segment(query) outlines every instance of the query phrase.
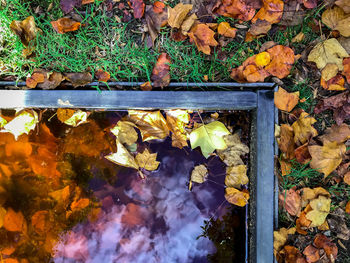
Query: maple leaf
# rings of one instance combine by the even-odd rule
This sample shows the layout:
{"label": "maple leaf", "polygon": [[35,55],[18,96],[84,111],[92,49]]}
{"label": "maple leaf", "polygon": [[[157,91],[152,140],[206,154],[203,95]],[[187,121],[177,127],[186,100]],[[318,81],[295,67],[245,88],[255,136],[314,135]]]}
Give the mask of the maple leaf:
{"label": "maple leaf", "polygon": [[188,35],[190,37],[190,41],[195,43],[199,51],[203,52],[205,54],[210,55],[210,47],[213,46],[213,47],[218,45],[218,42],[214,39],[215,33],[214,31],[210,29],[208,25],[204,24],[197,24],[192,27],[192,28]]}
{"label": "maple leaf", "polygon": [[171,60],[170,56],[166,53],[161,53],[158,57],[157,61],[152,71],[151,79],[154,83],[153,84],[154,87],[164,87],[169,85],[171,79],[170,72],[170,68]]}
{"label": "maple leaf", "polygon": [[193,6],[192,4],[187,4],[179,3],[173,8],[169,7],[168,10],[168,23],[170,27],[175,28],[180,28],[188,13],[192,10]]}
{"label": "maple leaf", "polygon": [[305,143],[311,138],[317,135],[318,133],[316,129],[311,125],[318,121],[312,117],[310,117],[308,113],[304,112],[303,111],[300,115],[299,119],[292,124],[293,132],[294,130],[294,142],[301,145]]}
{"label": "maple leaf", "polygon": [[20,135],[25,134],[29,134],[30,131],[35,129],[37,123],[39,122],[37,113],[34,111],[28,112],[30,111],[24,111],[20,113],[17,116],[9,122],[3,126],[3,128],[0,132],[8,132],[14,135],[15,139],[17,140]]}
{"label": "maple leaf", "polygon": [[208,158],[210,154],[216,150],[223,150],[227,148],[227,145],[224,140],[223,136],[231,133],[227,129],[224,124],[218,121],[215,121],[208,124],[200,126],[200,127],[194,130],[190,134],[190,138],[191,148],[193,149],[199,146],[201,149],[202,153],[205,158]]}
{"label": "maple leaf", "polygon": [[111,130],[111,131],[117,138],[120,143],[130,145],[134,144],[137,140],[138,139],[138,135],[134,128],[137,126],[133,123],[128,121],[118,121],[117,125],[114,126]]}
{"label": "maple leaf", "polygon": [[69,18],[61,18],[55,21],[51,21],[52,28],[53,27],[56,31],[57,33],[62,34],[69,32],[75,31],[79,29],[81,25],[81,23],[73,20]]}
{"label": "maple leaf", "polygon": [[247,176],[247,170],[246,165],[240,165],[236,166],[231,166],[226,169],[225,185],[228,187],[241,188],[241,184],[242,185],[248,184],[249,180]]}
{"label": "maple leaf", "polygon": [[56,113],[57,113],[57,118],[62,122],[70,126],[76,127],[82,124],[87,122],[88,113],[80,110],[75,110],[69,109],[59,108]]}
{"label": "maple leaf", "polygon": [[308,61],[315,62],[317,66],[318,69],[323,69],[326,65],[330,63],[335,64],[337,65],[339,70],[343,70],[343,59],[344,57],[348,57],[348,53],[346,51],[335,38],[331,38],[331,39],[326,40],[316,45],[311,51],[308,57]]}
{"label": "maple leaf", "polygon": [[133,168],[138,170],[139,168],[139,166],[135,159],[123,145],[117,140],[116,139],[117,151],[118,152],[105,156],[106,159],[112,162],[122,166],[127,167]]}
{"label": "maple leaf", "polygon": [[191,190],[192,186],[192,182],[198,183],[200,184],[206,181],[208,176],[208,171],[205,165],[199,165],[195,166],[193,170],[192,170],[190,182],[189,186],[189,190]]}
{"label": "maple leaf", "polygon": [[147,141],[155,139],[163,139],[169,135],[169,129],[166,121],[164,117],[160,111],[147,111],[129,110],[128,113],[129,120],[135,124],[140,131],[143,141]]}
{"label": "maple leaf", "polygon": [[241,191],[236,189],[232,187],[227,187],[225,191],[225,196],[226,200],[230,203],[238,206],[243,207],[248,203],[249,197],[249,192],[245,189],[244,189]]}
{"label": "maple leaf", "polygon": [[343,144],[339,144],[336,142],[325,142],[323,146],[314,145],[309,147],[309,151],[312,157],[310,165],[311,168],[316,169],[321,172],[326,176],[327,176],[338,167],[342,160],[342,158],[346,151],[346,146]]}
{"label": "maple leaf", "polygon": [[278,109],[283,110],[289,112],[298,104],[299,98],[299,91],[291,93],[289,93],[285,90],[283,88],[279,87],[278,91],[274,93],[274,103],[275,105]]}
{"label": "maple leaf", "polygon": [[148,170],[148,171],[152,171],[157,169],[159,165],[159,163],[160,162],[156,161],[157,155],[157,153],[155,153],[151,154],[148,150],[149,149],[145,149],[143,153],[138,153],[135,158],[137,165],[138,163],[139,168],[142,168]]}
{"label": "maple leaf", "polygon": [[171,111],[166,111],[166,120],[169,128],[172,133],[172,146],[175,147],[182,149],[183,147],[188,146],[187,139],[187,135],[185,130],[185,126],[189,121],[189,116],[188,111],[184,110],[169,110]]}

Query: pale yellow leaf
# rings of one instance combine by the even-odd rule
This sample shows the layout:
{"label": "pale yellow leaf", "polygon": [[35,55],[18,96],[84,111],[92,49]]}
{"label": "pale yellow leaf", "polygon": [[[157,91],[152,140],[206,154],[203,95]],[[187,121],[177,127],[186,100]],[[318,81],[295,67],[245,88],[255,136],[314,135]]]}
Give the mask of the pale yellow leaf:
{"label": "pale yellow leaf", "polygon": [[202,183],[206,181],[208,175],[208,171],[205,165],[197,165],[193,170],[191,174],[191,181],[194,182],[198,183]]}
{"label": "pale yellow leaf", "polygon": [[160,162],[156,161],[157,155],[157,153],[155,153],[151,154],[148,150],[149,149],[145,149],[143,153],[139,153],[137,154],[135,159],[137,164],[138,164],[139,168],[142,168],[147,170],[152,171],[157,169],[159,165],[159,163]]}
{"label": "pale yellow leaf", "polygon": [[227,167],[226,171],[225,184],[228,187],[241,188],[241,184],[242,185],[248,184],[249,180],[247,176],[247,170],[246,165],[237,165],[239,166]]}
{"label": "pale yellow leaf", "polygon": [[3,130],[0,131],[3,132],[8,132],[14,135],[14,136],[17,141],[18,136],[22,135],[23,134],[29,134],[29,132],[35,128],[37,123],[39,122],[37,113],[34,111],[28,112],[30,111],[24,111],[18,115],[13,119],[9,122],[3,126]]}
{"label": "pale yellow leaf", "polygon": [[137,126],[133,123],[128,121],[118,121],[117,125],[112,128],[111,131],[117,138],[119,142],[120,142],[123,144],[129,145],[129,146],[133,144],[137,141],[138,137],[138,135],[134,128]]}
{"label": "pale yellow leaf", "polygon": [[135,169],[139,169],[139,166],[135,160],[135,159],[127,150],[117,139],[116,141],[117,147],[117,152],[104,157],[110,161],[122,166],[126,167],[130,167]]}

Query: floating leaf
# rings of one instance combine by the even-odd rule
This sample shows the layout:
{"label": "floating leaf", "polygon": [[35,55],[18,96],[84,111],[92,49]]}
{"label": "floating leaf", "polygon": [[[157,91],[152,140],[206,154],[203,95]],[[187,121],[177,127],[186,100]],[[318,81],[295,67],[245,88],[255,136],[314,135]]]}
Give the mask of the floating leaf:
{"label": "floating leaf", "polygon": [[142,137],[142,141],[147,141],[155,139],[163,139],[169,135],[169,131],[166,120],[160,111],[147,111],[129,110],[129,120],[135,124],[140,130]]}
{"label": "floating leaf", "polygon": [[230,203],[238,206],[243,207],[248,203],[249,197],[249,192],[245,189],[244,189],[241,191],[231,187],[227,187],[225,193],[226,191],[225,196],[226,200]]}
{"label": "floating leaf", "polygon": [[38,211],[32,216],[31,221],[34,229],[36,233],[41,234],[39,235],[46,234],[46,232],[50,230],[51,227],[49,215],[49,212],[45,210],[41,210],[43,211]]}
{"label": "floating leaf", "polygon": [[135,158],[137,165],[138,163],[139,168],[142,168],[147,170],[152,171],[157,169],[159,165],[159,163],[160,162],[156,161],[157,155],[157,153],[155,153],[151,154],[148,150],[149,149],[145,149],[143,153],[138,153]]}
{"label": "floating leaf", "polygon": [[79,29],[81,25],[81,23],[73,20],[69,18],[61,18],[55,21],[51,21],[52,28],[53,27],[56,31],[57,33],[62,34],[69,32],[75,31]]}
{"label": "floating leaf", "polygon": [[104,157],[110,161],[122,166],[127,167],[133,168],[135,169],[139,169],[139,165],[137,163],[134,158],[121,143],[117,140],[116,139],[117,148],[117,152],[106,156]]}
{"label": "floating leaf", "polygon": [[226,171],[225,184],[228,187],[241,188],[241,184],[242,185],[248,184],[249,180],[247,176],[247,170],[246,165],[239,165],[237,166],[233,166],[227,167]]}
{"label": "floating leaf", "polygon": [[202,183],[206,181],[208,175],[208,171],[205,165],[196,165],[192,171],[191,176],[191,181],[194,182],[201,184]]}
{"label": "floating leaf", "polygon": [[201,150],[204,157],[208,158],[211,153],[215,150],[223,150],[227,148],[227,145],[224,140],[223,136],[231,133],[227,129],[224,124],[218,121],[215,121],[208,124],[202,126],[196,129],[191,132],[190,137],[191,148],[193,149],[199,146]]}
{"label": "floating leaf", "polygon": [[22,135],[23,134],[29,134],[30,131],[35,129],[37,123],[39,122],[37,113],[34,110],[30,112],[28,111],[24,111],[22,112],[9,122],[3,126],[3,130],[0,131],[3,132],[8,132],[14,135],[14,136],[17,141],[18,136]]}
{"label": "floating leaf", "polygon": [[88,116],[87,112],[82,112],[84,111],[78,110],[76,111],[71,109],[67,109],[59,108],[57,111],[57,116],[60,121],[70,126],[76,127],[82,124],[87,122],[87,118]]}
{"label": "floating leaf", "polygon": [[182,149],[183,147],[188,146],[187,140],[187,136],[185,130],[185,126],[189,121],[189,116],[188,111],[184,110],[169,110],[171,111],[166,111],[166,119],[169,128],[172,133],[172,146],[175,147]]}
{"label": "floating leaf", "polygon": [[242,165],[244,164],[241,158],[241,156],[246,154],[249,153],[249,147],[241,142],[240,138],[237,132],[234,134],[225,135],[224,138],[224,142],[226,143],[227,147],[226,149],[222,150],[217,150],[217,152],[219,156],[224,162],[227,166],[233,166]]}
{"label": "floating leaf", "polygon": [[6,210],[6,209],[1,206],[0,207],[0,228],[2,227],[4,223],[4,219],[7,211]]}
{"label": "floating leaf", "polygon": [[74,200],[71,204],[71,210],[74,211],[78,211],[83,209],[89,206],[90,202],[91,201],[87,198],[80,198],[82,199]]}
{"label": "floating leaf", "polygon": [[298,104],[299,98],[299,91],[291,93],[289,93],[285,90],[283,88],[279,87],[278,91],[274,93],[274,101],[275,105],[278,109],[283,110],[289,112]]}
{"label": "floating leaf", "polygon": [[117,125],[112,128],[111,131],[117,138],[120,143],[130,145],[134,144],[137,140],[138,139],[138,135],[136,131],[135,130],[136,125],[134,123],[127,121],[118,121]]}

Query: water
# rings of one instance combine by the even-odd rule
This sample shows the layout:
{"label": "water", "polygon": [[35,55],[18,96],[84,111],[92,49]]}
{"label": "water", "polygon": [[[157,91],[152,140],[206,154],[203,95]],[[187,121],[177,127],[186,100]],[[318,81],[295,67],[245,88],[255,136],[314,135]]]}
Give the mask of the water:
{"label": "water", "polygon": [[[51,110],[43,113],[43,122],[48,125],[40,125],[38,130],[29,136],[22,135],[17,143],[9,134],[0,134],[0,186],[6,186],[0,204],[6,209],[13,208],[16,212],[21,211],[26,225],[19,231],[8,231],[9,226],[0,228],[0,249],[11,247],[16,249],[9,256],[2,252],[4,258],[26,259],[30,262],[114,262],[121,263],[128,262],[141,263],[145,262],[190,263],[212,262],[245,262],[246,239],[245,233],[246,227],[245,208],[241,209],[234,208],[224,199],[224,189],[225,167],[218,157],[204,158],[198,150],[172,148],[170,139],[140,143],[138,150],[148,148],[156,154],[161,166],[155,171],[144,171],[145,179],[141,179],[136,170],[117,166],[102,157],[115,150],[114,138],[108,132],[110,127],[117,122],[124,112],[103,112],[94,114],[88,123],[73,129],[56,121]],[[189,177],[195,165],[207,163],[209,174],[208,180],[202,184],[194,184],[192,191],[188,190]],[[41,220],[32,217],[39,211],[38,215],[43,215]]]}

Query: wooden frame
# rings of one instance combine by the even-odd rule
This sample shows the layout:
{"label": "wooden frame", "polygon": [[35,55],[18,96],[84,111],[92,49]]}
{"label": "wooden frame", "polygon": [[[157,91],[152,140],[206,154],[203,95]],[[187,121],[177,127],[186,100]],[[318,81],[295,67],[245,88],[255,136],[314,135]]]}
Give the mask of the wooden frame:
{"label": "wooden frame", "polygon": [[[249,91],[151,91],[105,91],[99,92],[92,90],[54,90],[50,91],[40,90],[0,90],[0,109],[9,108],[75,108],[116,110],[127,109],[175,109],[173,108],[212,110],[250,110],[252,114],[250,171],[251,195],[250,207],[249,244],[249,263],[274,263],[273,248],[273,231],[277,205],[276,201],[274,169],[274,156],[275,152],[274,139],[275,110],[273,100],[273,90],[261,90],[257,89]],[[265,88],[274,86],[270,85],[261,85]]]}

